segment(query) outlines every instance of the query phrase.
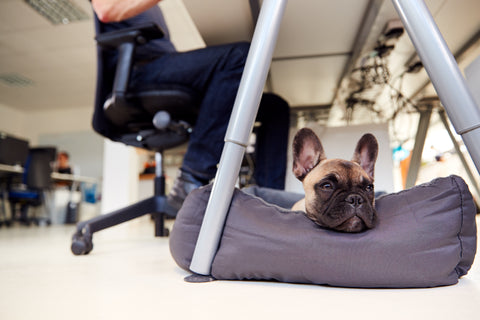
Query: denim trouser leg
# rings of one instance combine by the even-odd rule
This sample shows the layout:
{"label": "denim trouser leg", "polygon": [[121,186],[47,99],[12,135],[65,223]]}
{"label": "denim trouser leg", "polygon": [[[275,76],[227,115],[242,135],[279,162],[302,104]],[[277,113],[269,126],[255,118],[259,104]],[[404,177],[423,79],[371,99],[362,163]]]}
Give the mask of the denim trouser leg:
{"label": "denim trouser leg", "polygon": [[287,150],[289,130],[290,112],[288,103],[280,97],[274,94],[264,93],[262,98],[257,116],[257,119],[261,124],[257,131],[257,135],[255,153],[255,162],[256,164],[254,174],[255,180],[257,185],[263,187],[283,190],[285,185],[285,180],[287,160]]}
{"label": "denim trouser leg", "polygon": [[184,158],[182,168],[202,179],[208,180],[214,177],[224,143],[224,138],[249,49],[249,43],[237,43],[227,45],[215,46],[187,52],[166,54],[147,64],[135,69],[132,76],[133,87],[144,89],[157,84],[176,84],[188,86],[197,92],[202,99],[199,112],[199,116],[189,142],[189,146]]}

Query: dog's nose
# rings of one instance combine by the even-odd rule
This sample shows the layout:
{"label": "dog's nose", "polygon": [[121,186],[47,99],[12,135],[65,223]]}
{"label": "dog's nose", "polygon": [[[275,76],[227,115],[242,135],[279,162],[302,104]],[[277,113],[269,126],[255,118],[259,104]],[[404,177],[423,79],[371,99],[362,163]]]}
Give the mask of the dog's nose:
{"label": "dog's nose", "polygon": [[361,204],[362,206],[363,201],[362,197],[357,194],[350,194],[346,199],[345,201],[350,205],[355,208],[360,206]]}

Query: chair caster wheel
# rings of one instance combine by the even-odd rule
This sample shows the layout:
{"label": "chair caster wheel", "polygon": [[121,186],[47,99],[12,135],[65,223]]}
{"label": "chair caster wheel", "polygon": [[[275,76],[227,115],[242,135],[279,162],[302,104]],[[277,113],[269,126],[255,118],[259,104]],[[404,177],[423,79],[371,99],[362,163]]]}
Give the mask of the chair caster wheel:
{"label": "chair caster wheel", "polygon": [[79,236],[81,237],[74,236],[73,240],[72,241],[71,250],[74,255],[85,255],[89,253],[93,248],[93,244],[91,240],[91,238],[86,238],[83,236]]}
{"label": "chair caster wheel", "polygon": [[158,237],[167,237],[169,236],[169,232],[170,232],[168,228],[163,228],[163,230],[161,229],[156,229],[155,232],[155,236]]}

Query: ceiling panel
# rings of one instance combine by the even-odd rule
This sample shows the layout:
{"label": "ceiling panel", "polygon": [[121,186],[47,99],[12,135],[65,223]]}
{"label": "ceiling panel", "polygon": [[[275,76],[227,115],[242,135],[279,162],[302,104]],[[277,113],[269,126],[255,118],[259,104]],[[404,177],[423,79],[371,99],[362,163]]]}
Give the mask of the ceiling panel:
{"label": "ceiling panel", "polygon": [[250,41],[253,33],[253,25],[249,2],[248,0],[204,0],[200,1],[196,0],[183,0],[185,5],[204,40],[207,45],[213,45],[232,42],[243,41]]}
{"label": "ceiling panel", "polygon": [[456,52],[468,41],[471,36],[480,30],[480,1],[464,0],[456,0],[454,1],[446,1],[445,3],[439,11],[434,17],[437,24],[451,51]]}
{"label": "ceiling panel", "polygon": [[0,34],[13,31],[16,32],[32,29],[50,27],[50,23],[32,10],[30,8],[23,0],[2,0],[0,3]]}
{"label": "ceiling panel", "polygon": [[[25,110],[38,110],[38,108],[52,109],[59,108],[74,108],[91,105],[95,78],[95,50],[93,38],[93,26],[91,21],[83,21],[70,24],[54,26],[48,23],[42,27],[25,29],[20,30],[11,34],[5,33],[0,34],[1,51],[0,75],[12,74],[34,81],[31,85],[19,87],[8,85],[0,82],[0,103]],[[27,7],[23,10],[28,13],[31,9]]]}
{"label": "ceiling panel", "polygon": [[278,57],[312,55],[326,53],[330,54],[335,53],[343,53],[351,51],[356,36],[363,20],[368,4],[369,0],[359,0],[355,1],[347,0],[319,0],[315,1],[309,0],[297,0],[288,2],[282,22],[274,56]]}
{"label": "ceiling panel", "polygon": [[293,106],[329,105],[332,101],[339,78],[348,59],[348,56],[337,56],[318,58],[288,60],[276,61],[272,62],[271,67],[271,82],[273,91],[281,95]]}

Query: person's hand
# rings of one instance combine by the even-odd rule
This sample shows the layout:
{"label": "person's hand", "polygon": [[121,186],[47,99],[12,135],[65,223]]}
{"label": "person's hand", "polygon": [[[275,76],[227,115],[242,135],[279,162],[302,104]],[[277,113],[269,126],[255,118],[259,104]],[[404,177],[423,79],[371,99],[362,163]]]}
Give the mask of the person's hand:
{"label": "person's hand", "polygon": [[162,0],[92,0],[92,5],[95,12],[99,20],[105,23],[112,22],[116,22],[124,20],[135,16],[145,11],[158,4]]}

